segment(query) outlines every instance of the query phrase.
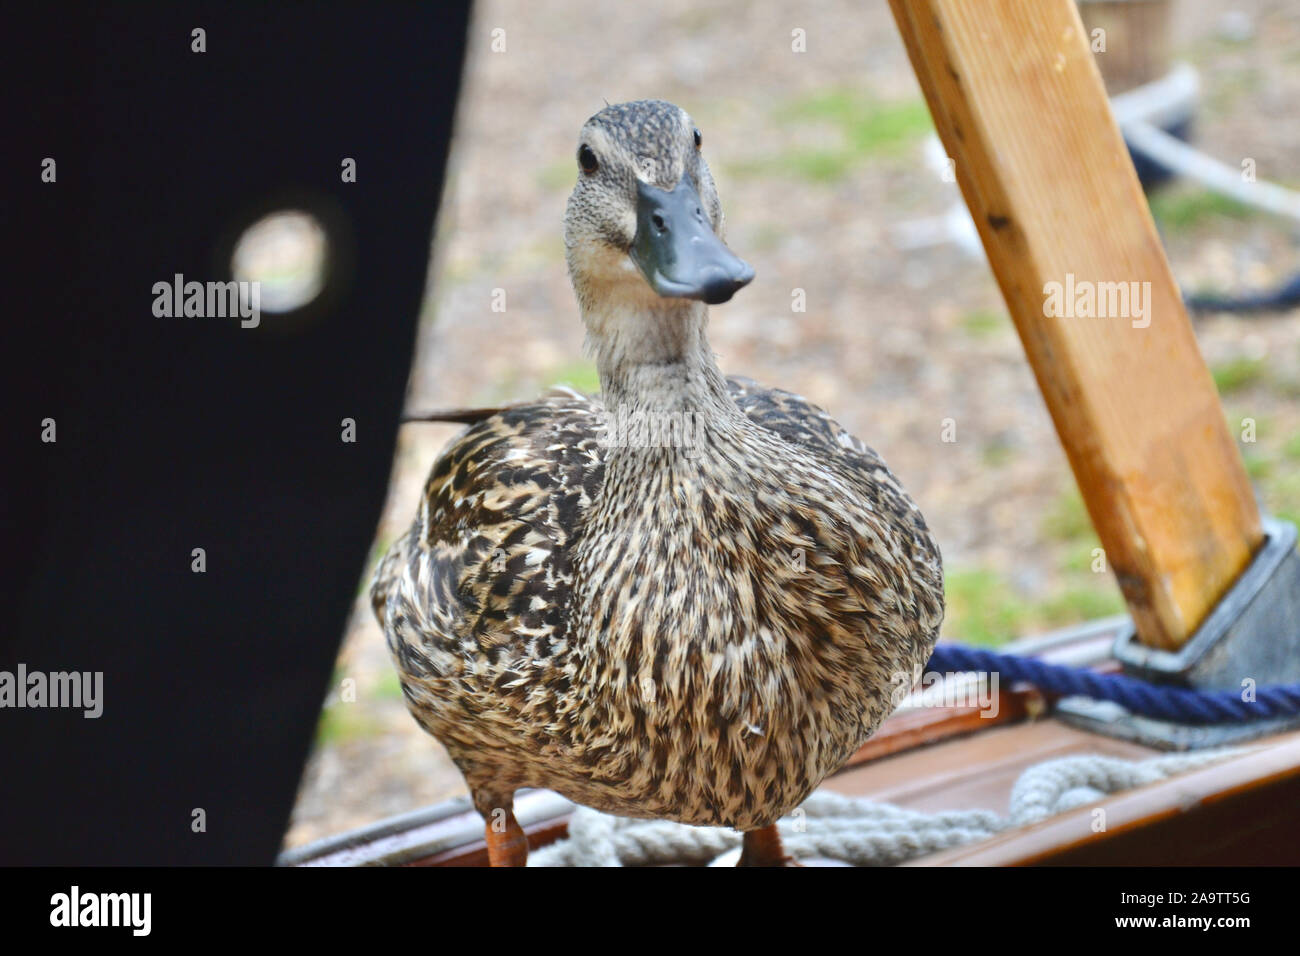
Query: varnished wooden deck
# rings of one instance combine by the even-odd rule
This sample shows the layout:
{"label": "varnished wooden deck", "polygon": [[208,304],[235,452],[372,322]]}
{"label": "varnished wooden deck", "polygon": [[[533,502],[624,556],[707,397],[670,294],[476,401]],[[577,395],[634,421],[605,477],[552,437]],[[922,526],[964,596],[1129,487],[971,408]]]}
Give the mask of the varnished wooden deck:
{"label": "varnished wooden deck", "polygon": [[865,797],[924,812],[947,810],[987,809],[1006,815],[1012,786],[1024,770],[1050,759],[1077,754],[1099,754],[1137,760],[1160,752],[1135,744],[1096,736],[1050,719],[988,729],[984,732],[917,749],[849,769],[826,781],[822,787],[848,796]]}

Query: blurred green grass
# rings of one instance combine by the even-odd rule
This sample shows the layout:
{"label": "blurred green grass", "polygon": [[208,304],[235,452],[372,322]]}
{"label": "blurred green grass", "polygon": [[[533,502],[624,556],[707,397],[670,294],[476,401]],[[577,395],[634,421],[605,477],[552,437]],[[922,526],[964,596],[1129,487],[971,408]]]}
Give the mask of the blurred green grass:
{"label": "blurred green grass", "polygon": [[1201,226],[1223,220],[1247,220],[1261,215],[1257,210],[1222,195],[1202,188],[1178,185],[1164,188],[1148,198],[1153,217],[1166,233],[1186,232]]}
{"label": "blurred green grass", "polygon": [[[907,146],[933,128],[928,109],[921,99],[883,103],[857,90],[834,88],[820,91],[779,104],[774,108],[776,118],[790,131],[788,148],[749,160],[727,164],[725,169],[728,174],[739,178],[773,175],[794,178],[814,183],[835,183],[867,160],[899,154]],[[835,141],[811,146],[800,145],[801,134],[812,130],[815,126],[828,126],[836,132]]]}

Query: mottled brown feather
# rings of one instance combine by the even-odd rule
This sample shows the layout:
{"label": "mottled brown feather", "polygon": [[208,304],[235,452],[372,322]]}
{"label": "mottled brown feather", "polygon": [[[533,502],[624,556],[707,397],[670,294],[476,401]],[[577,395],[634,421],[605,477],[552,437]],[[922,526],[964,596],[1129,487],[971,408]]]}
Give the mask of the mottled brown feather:
{"label": "mottled brown feather", "polygon": [[943,614],[940,557],[919,512],[877,455],[804,398],[730,378],[725,388],[736,414],[706,423],[707,441],[689,456],[682,447],[607,448],[608,416],[599,399],[561,393],[503,411],[472,426],[450,444],[432,470],[415,523],[379,563],[371,593],[413,715],[449,749],[484,810],[522,786],[550,787],[581,803],[611,812],[754,829],[790,811],[876,729],[929,655]]}

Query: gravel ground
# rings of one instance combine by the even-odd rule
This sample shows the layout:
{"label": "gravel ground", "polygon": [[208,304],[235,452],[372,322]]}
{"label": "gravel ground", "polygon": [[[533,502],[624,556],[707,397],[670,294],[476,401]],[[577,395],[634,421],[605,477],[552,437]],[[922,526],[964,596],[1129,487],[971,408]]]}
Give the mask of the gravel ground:
{"label": "gravel ground", "polygon": [[[829,2],[794,13],[783,3],[543,4],[489,0],[478,5],[410,397],[413,409],[526,399],[556,381],[596,390],[563,262],[561,224],[579,127],[605,101],[660,97],[687,107],[700,126],[729,219],[729,244],[756,267],[758,278],[731,303],[713,311],[710,335],[723,369],[804,394],[830,411],[883,455],[923,508],[943,549],[949,582],[948,636],[990,642],[1107,613],[1121,606],[1111,580],[1088,569],[1093,539],[1053,428],[986,264],[948,245],[906,252],[897,246],[897,224],[943,214],[959,195],[922,158],[929,120],[886,3]],[[443,750],[408,717],[379,632],[360,593],[286,842],[294,845],[465,792]],[[1172,50],[1202,71],[1203,101],[1194,137],[1198,145],[1231,165],[1253,157],[1260,178],[1300,185],[1300,8],[1283,2],[1182,1]],[[1300,519],[1300,311],[1247,318],[1218,316],[1197,320],[1197,332],[1235,428],[1243,417],[1255,419],[1258,441],[1241,447],[1268,509]],[[1178,187],[1152,199],[1176,275],[1187,288],[1267,287],[1295,271],[1299,231]],[[410,521],[423,478],[454,428],[415,424],[403,430],[375,555]],[[807,31],[807,53],[790,51],[795,28]],[[957,422],[957,442],[940,441],[944,418]],[[491,311],[493,289],[506,290],[506,312]],[[806,313],[790,309],[794,289],[805,290]],[[496,29],[505,30],[505,52],[490,49]]]}

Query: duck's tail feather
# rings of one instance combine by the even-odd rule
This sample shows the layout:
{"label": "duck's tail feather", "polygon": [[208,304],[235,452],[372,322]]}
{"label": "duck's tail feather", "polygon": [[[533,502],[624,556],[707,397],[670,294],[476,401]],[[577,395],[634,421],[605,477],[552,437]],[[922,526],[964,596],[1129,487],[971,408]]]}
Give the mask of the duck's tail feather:
{"label": "duck's tail feather", "polygon": [[473,424],[500,413],[511,406],[506,405],[493,407],[440,409],[425,412],[405,414],[400,419],[401,424],[425,422],[448,423]]}
{"label": "duck's tail feather", "polygon": [[[422,422],[447,423],[455,423],[471,425],[506,411],[537,404],[537,402],[517,402],[490,407],[437,409],[426,412],[404,414],[400,420],[402,424]],[[566,384],[552,385],[542,393],[541,400],[591,400],[591,397]]]}

